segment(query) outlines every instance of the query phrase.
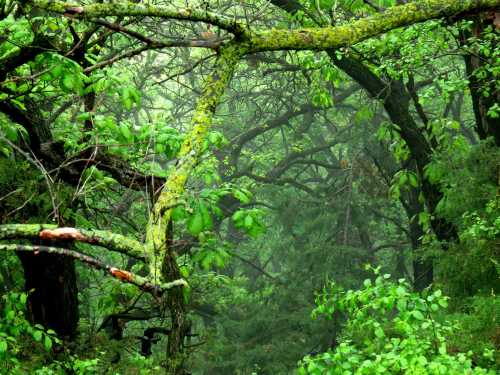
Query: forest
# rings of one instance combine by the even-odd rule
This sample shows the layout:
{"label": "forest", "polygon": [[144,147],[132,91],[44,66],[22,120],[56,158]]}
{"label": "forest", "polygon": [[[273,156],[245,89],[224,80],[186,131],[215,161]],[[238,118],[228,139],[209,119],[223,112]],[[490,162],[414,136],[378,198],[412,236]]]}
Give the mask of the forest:
{"label": "forest", "polygon": [[500,0],[68,0],[0,0],[0,375],[134,375],[162,374],[177,375],[347,375],[351,374],[470,375],[500,374],[500,191]]}

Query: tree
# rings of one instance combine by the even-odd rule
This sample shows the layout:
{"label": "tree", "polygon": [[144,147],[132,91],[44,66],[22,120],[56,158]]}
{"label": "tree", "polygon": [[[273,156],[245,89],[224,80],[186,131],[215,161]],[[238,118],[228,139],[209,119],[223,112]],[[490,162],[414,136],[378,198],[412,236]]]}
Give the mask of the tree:
{"label": "tree", "polygon": [[[232,18],[202,9],[180,9],[168,6],[146,6],[136,3],[72,5],[51,1],[2,2],[2,17],[11,21],[18,16],[33,27],[21,45],[2,58],[2,93],[4,100],[0,109],[10,119],[9,128],[13,135],[3,137],[5,150],[25,157],[41,171],[50,196],[56,180],[77,188],[81,185],[81,170],[94,167],[108,173],[123,186],[137,189],[146,188],[158,194],[152,194],[153,206],[144,230],[145,240],[141,241],[105,231],[41,224],[5,224],[0,227],[0,239],[46,241],[41,244],[1,244],[0,249],[33,253],[31,260],[25,262],[25,272],[28,276],[36,271],[33,262],[39,252],[71,257],[103,270],[119,280],[133,284],[157,297],[167,292],[165,303],[171,315],[167,351],[169,373],[182,373],[184,340],[189,330],[185,299],[187,282],[183,279],[174,242],[175,208],[183,204],[187,181],[205,154],[207,138],[212,127],[213,116],[241,60],[262,52],[296,50],[330,51],[354,44],[394,29],[433,19],[493,9],[500,4],[495,0],[467,1],[428,0],[389,8],[386,12],[365,17],[341,26],[322,26],[300,29],[252,28]],[[159,183],[163,177],[142,171],[127,160],[90,146],[72,155],[67,155],[63,147],[50,135],[52,118],[37,112],[32,97],[39,95],[39,85],[59,80],[61,89],[67,96],[80,95],[84,105],[83,119],[85,132],[78,136],[83,143],[95,129],[94,113],[99,69],[149,50],[165,49],[171,47],[201,47],[215,50],[216,56],[213,70],[207,78],[193,112],[190,128],[175,155],[177,161],[168,173],[164,184]],[[426,178],[424,169],[430,160],[431,150],[429,142],[419,131],[409,112],[409,92],[399,80],[391,80],[389,85],[392,97],[384,100],[385,107],[392,121],[400,126],[399,132],[411,151],[430,213],[434,211],[440,199],[439,190]],[[136,28],[130,28],[126,16],[133,21],[148,17],[153,19],[201,22],[220,29],[220,36],[205,35],[202,39],[147,37],[139,22]],[[85,243],[129,256],[145,264],[147,277],[105,264],[58,241]],[[367,89],[376,98],[387,86],[353,59],[338,59],[334,53],[330,53],[336,64],[354,76],[360,72],[366,76],[355,78],[364,85],[374,84]],[[115,33],[129,36],[141,42],[141,46],[98,59],[100,49]],[[212,223],[206,207],[200,203],[186,225],[193,235],[198,235]],[[444,240],[452,238],[452,231],[442,219],[434,218],[432,223],[435,233]],[[67,17],[61,23],[68,25],[69,33],[51,32],[49,13]],[[287,165],[308,154],[296,153],[276,167],[267,178],[276,178]],[[127,87],[122,93],[124,107],[130,109],[139,95]],[[66,224],[57,202],[53,202],[53,215],[59,224]],[[130,137],[130,127],[110,127],[126,140]],[[67,327],[60,327],[59,333],[73,333],[75,318],[74,312]],[[65,263],[53,271],[60,275],[72,268],[71,264]],[[74,100],[70,97],[56,112],[64,111]],[[42,285],[43,275],[34,276],[34,285]],[[71,288],[72,306],[75,301],[75,288]],[[102,17],[117,17],[112,23]],[[27,87],[16,83],[24,81],[31,83]],[[65,282],[72,283],[72,277],[64,277]],[[17,131],[25,135],[23,139],[18,138]],[[62,283],[61,288],[68,289],[68,284]],[[246,218],[243,223],[257,220]],[[56,169],[56,179],[50,174]],[[42,53],[48,49],[55,52]]]}

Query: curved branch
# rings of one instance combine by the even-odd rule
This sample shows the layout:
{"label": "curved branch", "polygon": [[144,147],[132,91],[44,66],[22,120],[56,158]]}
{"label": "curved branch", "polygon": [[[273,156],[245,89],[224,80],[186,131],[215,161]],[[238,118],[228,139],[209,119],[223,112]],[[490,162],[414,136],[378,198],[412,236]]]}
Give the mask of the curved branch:
{"label": "curved branch", "polygon": [[45,253],[61,255],[70,257],[90,265],[95,269],[102,270],[108,273],[113,277],[121,281],[133,284],[140,288],[142,290],[156,295],[160,295],[169,289],[179,286],[187,286],[187,282],[181,279],[158,285],[153,284],[145,278],[124,270],[110,266],[99,260],[90,256],[71,250],[62,248],[46,246],[11,244],[0,244],[0,251],[17,251],[32,252],[36,255],[40,253]]}

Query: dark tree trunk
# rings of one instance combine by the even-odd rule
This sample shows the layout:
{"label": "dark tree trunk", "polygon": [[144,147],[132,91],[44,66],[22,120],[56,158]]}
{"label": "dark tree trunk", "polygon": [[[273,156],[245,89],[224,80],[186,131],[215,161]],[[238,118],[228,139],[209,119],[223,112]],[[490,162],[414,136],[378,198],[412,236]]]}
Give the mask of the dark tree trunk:
{"label": "dark tree trunk", "polygon": [[416,291],[422,291],[433,283],[433,260],[428,257],[422,257],[418,250],[421,249],[421,239],[424,234],[424,232],[418,221],[417,217],[419,213],[425,211],[422,205],[418,200],[420,190],[414,187],[409,193],[407,204],[404,206],[409,220],[409,236],[412,249],[413,261],[413,286]]}
{"label": "dark tree trunk", "polygon": [[[182,375],[186,374],[184,363],[185,359],[184,346],[184,341],[190,330],[190,322],[187,316],[183,288],[174,288],[167,293],[166,303],[170,313],[171,322],[171,326],[169,330],[166,354],[167,354],[166,373],[173,375]],[[173,250],[173,224],[170,220],[166,234],[167,252],[162,267],[162,274],[166,281],[176,280],[182,278]]]}
{"label": "dark tree trunk", "polygon": [[[433,214],[442,196],[438,185],[432,184],[424,175],[424,169],[431,160],[432,152],[432,146],[427,140],[410,112],[410,103],[412,99],[410,94],[405,87],[402,82],[395,80],[385,83],[359,61],[349,58],[338,59],[334,52],[329,52],[330,57],[335,64],[357,82],[373,97],[383,100],[384,107],[392,122],[400,127],[400,135],[407,145],[416,164],[416,169],[421,181],[421,187],[429,212]],[[433,263],[431,258],[423,259],[417,256],[414,261],[414,271],[415,289],[422,290],[433,282]],[[447,243],[457,239],[457,232],[455,227],[444,219],[434,216],[431,222],[432,229],[439,241],[443,242],[443,249],[447,248]],[[412,246],[415,253],[419,246],[419,239],[422,230],[417,222],[413,220],[410,226]],[[422,212],[424,208],[419,204],[420,208]]]}
{"label": "dark tree trunk", "polygon": [[[475,118],[475,129],[480,139],[484,139],[488,137],[493,137],[496,145],[500,147],[500,117],[492,117],[487,115],[489,109],[494,105],[500,102],[500,94],[496,77],[491,72],[489,69],[484,69],[488,65],[494,66],[494,60],[478,52],[475,54],[464,54],[464,59]],[[495,28],[491,19],[486,19],[484,14],[472,16],[473,26],[472,32],[462,31],[459,38],[459,42],[462,46],[466,45],[473,36],[480,36],[484,31],[487,26],[493,26],[493,31]],[[483,73],[486,73],[486,77],[480,79],[476,76],[475,72],[483,67]],[[489,47],[493,50],[498,47],[494,45],[494,40]],[[485,90],[489,93],[487,95],[483,94]]]}
{"label": "dark tree trunk", "polygon": [[28,300],[28,307],[29,317],[32,322],[53,330],[62,338],[71,339],[75,337],[79,318],[78,305],[78,293],[74,260],[69,258],[51,254],[45,254],[17,253],[24,269],[25,289],[30,292]]}
{"label": "dark tree trunk", "polygon": [[[416,162],[417,171],[420,177],[422,189],[428,210],[433,214],[442,196],[439,186],[431,183],[424,175],[424,169],[431,160],[432,148],[423,133],[424,129],[420,129],[410,112],[411,97],[402,82],[395,80],[385,83],[359,61],[346,57],[338,59],[333,51],[328,54],[336,65],[368,91],[372,97],[383,100],[384,107],[392,122],[400,127],[400,135],[407,145],[410,151],[412,159]],[[431,221],[432,228],[438,239],[445,242],[456,240],[457,236],[456,228],[452,224],[441,218],[435,216]]]}

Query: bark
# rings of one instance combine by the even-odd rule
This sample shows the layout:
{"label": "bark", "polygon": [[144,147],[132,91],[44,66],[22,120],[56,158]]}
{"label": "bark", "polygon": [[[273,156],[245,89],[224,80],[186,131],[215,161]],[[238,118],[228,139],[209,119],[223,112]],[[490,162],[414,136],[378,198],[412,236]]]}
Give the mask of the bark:
{"label": "bark", "polygon": [[0,226],[0,240],[19,239],[41,240],[48,241],[76,241],[104,247],[112,251],[126,255],[142,261],[146,261],[144,246],[137,241],[119,234],[115,234],[107,231],[93,230],[88,230],[77,228],[59,228],[55,225],[51,224],[8,224]]}
{"label": "bark", "polygon": [[[212,24],[235,35],[235,40],[247,43],[247,54],[262,51],[291,50],[325,50],[354,44],[397,28],[433,19],[456,16],[468,12],[493,9],[500,5],[500,0],[424,0],[414,1],[407,4],[388,8],[385,12],[351,22],[345,26],[307,28],[295,30],[278,29],[251,31],[231,17],[215,14],[201,8],[196,9],[167,7],[128,3],[95,4],[84,6],[72,5],[57,1],[49,0],[36,0],[32,3],[38,8],[76,18],[91,19],[108,16],[147,16],[168,19],[173,19]],[[277,5],[285,6],[285,1],[278,1]]]}
{"label": "bark", "polygon": [[433,266],[433,262],[432,258],[426,257],[422,257],[419,251],[421,247],[421,239],[424,234],[423,228],[418,221],[418,214],[424,211],[423,205],[419,202],[418,197],[421,190],[417,188],[412,188],[409,192],[405,208],[409,222],[409,235],[413,256],[413,286],[416,291],[421,291],[431,285],[434,277]]}
{"label": "bark", "polygon": [[[500,5],[500,1],[496,0],[418,0],[404,5],[391,7],[384,12],[380,13],[351,22],[346,25],[298,29],[294,30],[276,29],[254,32],[249,34],[250,52],[285,50],[327,50],[355,44],[367,39],[397,28],[437,18],[452,17],[469,12],[493,9]],[[283,3],[283,0],[276,3]]]}

